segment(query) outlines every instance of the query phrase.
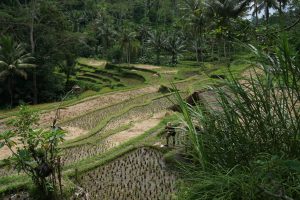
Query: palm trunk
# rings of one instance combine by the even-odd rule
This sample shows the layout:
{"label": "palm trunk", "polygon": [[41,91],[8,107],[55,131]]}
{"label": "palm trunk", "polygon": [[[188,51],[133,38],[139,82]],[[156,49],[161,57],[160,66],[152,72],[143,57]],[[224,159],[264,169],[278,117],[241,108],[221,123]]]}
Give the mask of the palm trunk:
{"label": "palm trunk", "polygon": [[131,61],[131,51],[130,53],[131,49],[131,44],[129,41],[128,52],[128,65],[130,65]]}
{"label": "palm trunk", "polygon": [[177,62],[176,55],[177,54],[173,52],[172,55],[172,59],[171,63],[172,61],[172,66],[176,66]]}
{"label": "palm trunk", "polygon": [[283,11],[282,13],[283,6],[282,5],[282,1],[279,1],[279,13],[281,17],[282,15]]}
{"label": "palm trunk", "polygon": [[[34,34],[34,14],[35,8],[33,8],[31,12],[31,16],[30,31],[30,38],[31,48],[31,52],[34,56],[35,51],[35,47]],[[33,91],[34,95],[33,102],[35,104],[37,104],[38,100],[36,99],[38,99],[37,94],[38,96],[37,87],[37,77],[36,70],[34,67],[33,72]],[[35,2],[33,2],[33,5],[35,5]]]}
{"label": "palm trunk", "polygon": [[211,57],[214,57],[214,41],[212,39],[211,48]]}
{"label": "palm trunk", "polygon": [[13,79],[11,75],[8,80],[8,88],[10,96],[10,106],[12,107],[14,102],[13,101],[14,97],[13,90],[13,81],[12,83]]}
{"label": "palm trunk", "polygon": [[257,0],[254,1],[255,7],[255,11],[256,23],[256,27],[258,24],[258,19],[259,21],[258,16],[258,5]]}
{"label": "palm trunk", "polygon": [[69,84],[70,75],[69,71],[66,75],[66,78],[65,89],[67,89]]}
{"label": "palm trunk", "polygon": [[160,51],[157,51],[156,56],[156,64],[159,65],[160,65]]}
{"label": "palm trunk", "polygon": [[265,11],[266,23],[269,24],[269,15],[270,17],[269,8],[269,4],[267,0],[265,0]]}
{"label": "palm trunk", "polygon": [[227,52],[226,47],[226,41],[227,40],[223,39],[224,43],[223,45],[223,49],[224,57],[227,58],[227,53],[226,50]]}
{"label": "palm trunk", "polygon": [[196,58],[197,63],[199,63],[199,52],[198,41],[196,40],[195,50]]}
{"label": "palm trunk", "polygon": [[126,54],[126,62],[128,66],[129,64],[129,47],[127,47]]}

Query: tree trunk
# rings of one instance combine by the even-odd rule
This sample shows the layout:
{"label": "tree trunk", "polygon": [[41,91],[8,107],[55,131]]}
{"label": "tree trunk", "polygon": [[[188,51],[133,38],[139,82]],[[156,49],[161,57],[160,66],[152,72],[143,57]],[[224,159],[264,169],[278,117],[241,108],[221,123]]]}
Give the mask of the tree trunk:
{"label": "tree trunk", "polygon": [[282,12],[283,8],[282,1],[280,0],[279,3],[279,13],[281,17],[283,12],[283,10]]}
{"label": "tree trunk", "polygon": [[268,0],[265,0],[265,13],[266,23],[269,24],[269,15],[270,17],[269,9],[269,5]]}
{"label": "tree trunk", "polygon": [[[30,35],[31,51],[31,52],[33,56],[35,52],[35,48],[34,33],[34,27],[35,5],[35,1],[33,1],[33,8],[31,10],[31,16],[30,31]],[[37,77],[36,70],[34,67],[33,72],[33,95],[34,93],[33,103],[36,104],[38,103],[37,90]]]}
{"label": "tree trunk", "polygon": [[173,52],[172,55],[172,59],[171,63],[172,61],[172,66],[176,66],[177,62],[176,55],[177,54]]}
{"label": "tree trunk", "polygon": [[196,56],[196,60],[198,64],[199,62],[199,51],[197,50],[199,50],[198,46],[198,42],[196,41],[195,50]]}
{"label": "tree trunk", "polygon": [[130,65],[131,61],[131,44],[129,41],[128,52],[128,65]]}
{"label": "tree trunk", "polygon": [[223,54],[224,52],[224,57],[227,58],[226,45],[226,41],[227,40],[223,39],[224,42],[223,47],[223,52],[224,50]]}
{"label": "tree trunk", "polygon": [[211,57],[214,57],[214,41],[212,39],[211,48]]}
{"label": "tree trunk", "polygon": [[218,43],[220,44],[217,44],[217,53],[218,59],[220,59],[222,55],[221,54],[221,49],[220,51],[221,46],[221,42],[219,41]]}
{"label": "tree trunk", "polygon": [[13,85],[12,80],[13,82],[12,78],[13,79],[11,75],[8,79],[8,88],[10,96],[10,105],[12,108],[13,104],[14,95],[13,92]]}
{"label": "tree trunk", "polygon": [[65,89],[67,89],[69,85],[70,73],[69,71],[66,75],[66,78]]}
{"label": "tree trunk", "polygon": [[254,1],[255,7],[255,12],[256,22],[256,26],[258,26],[258,19],[259,21],[258,14],[258,5],[257,0]]}
{"label": "tree trunk", "polygon": [[159,65],[160,65],[160,51],[157,51],[156,56],[156,64]]}

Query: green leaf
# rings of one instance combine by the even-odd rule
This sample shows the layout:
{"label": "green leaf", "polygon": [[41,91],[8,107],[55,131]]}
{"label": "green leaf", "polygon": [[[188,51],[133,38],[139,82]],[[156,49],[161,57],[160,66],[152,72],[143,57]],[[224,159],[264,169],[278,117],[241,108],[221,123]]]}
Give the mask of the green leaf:
{"label": "green leaf", "polygon": [[11,131],[6,131],[1,134],[0,135],[1,135],[0,139],[5,140],[7,140],[15,136],[15,133]]}
{"label": "green leaf", "polygon": [[4,142],[0,142],[0,149],[4,147],[5,145],[5,143]]}
{"label": "green leaf", "polygon": [[23,160],[28,160],[29,156],[29,154],[28,150],[22,149],[18,151],[18,153],[19,157]]}
{"label": "green leaf", "polygon": [[289,161],[285,161],[285,165],[289,168],[300,173],[300,161],[296,160],[287,160]]}

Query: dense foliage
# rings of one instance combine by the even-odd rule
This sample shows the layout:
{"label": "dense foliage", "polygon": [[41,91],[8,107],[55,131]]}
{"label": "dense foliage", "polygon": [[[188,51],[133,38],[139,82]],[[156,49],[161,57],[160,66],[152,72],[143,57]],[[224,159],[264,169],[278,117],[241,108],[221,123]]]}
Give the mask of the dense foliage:
{"label": "dense foliage", "polygon": [[[287,1],[215,0],[211,1],[197,0],[155,0],[151,1],[133,0],[118,0],[114,1],[102,0],[76,0],[68,1],[48,0],[30,0],[26,1],[12,0],[6,0],[0,2],[0,34],[13,38],[14,43],[23,45],[27,53],[34,57],[35,68],[26,69],[27,79],[16,76],[12,78],[2,77],[0,84],[1,105],[16,105],[22,102],[30,103],[47,102],[59,99],[59,96],[72,87],[72,82],[69,82],[70,76],[76,72],[75,66],[76,58],[81,56],[102,58],[115,62],[164,64],[173,66],[177,64],[180,59],[189,59],[201,62],[205,61],[228,60],[240,49],[233,44],[236,40],[260,44],[271,50],[277,32],[284,28],[289,30],[290,38],[299,50],[299,26],[297,22],[299,10],[299,1]],[[253,21],[249,20],[243,16],[253,11]],[[6,69],[2,65],[1,72]],[[14,89],[10,89],[13,83]],[[263,13],[265,17],[261,17]]]}

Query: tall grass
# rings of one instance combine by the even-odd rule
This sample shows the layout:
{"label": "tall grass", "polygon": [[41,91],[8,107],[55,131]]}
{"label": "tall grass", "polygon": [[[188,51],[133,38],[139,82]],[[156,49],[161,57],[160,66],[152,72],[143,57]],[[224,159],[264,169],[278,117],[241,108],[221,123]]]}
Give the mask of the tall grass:
{"label": "tall grass", "polygon": [[298,62],[296,65],[296,56],[285,37],[283,37],[272,54],[267,54],[253,46],[249,46],[256,59],[252,61],[253,67],[247,78],[238,81],[233,75],[224,88],[214,88],[218,102],[218,107],[212,110],[202,102],[192,107],[182,99],[178,93],[176,95],[183,114],[183,120],[187,128],[186,156],[193,161],[182,164],[186,180],[179,196],[183,199],[295,199],[300,198],[300,154],[300,118],[299,114],[300,104],[300,67]]}

